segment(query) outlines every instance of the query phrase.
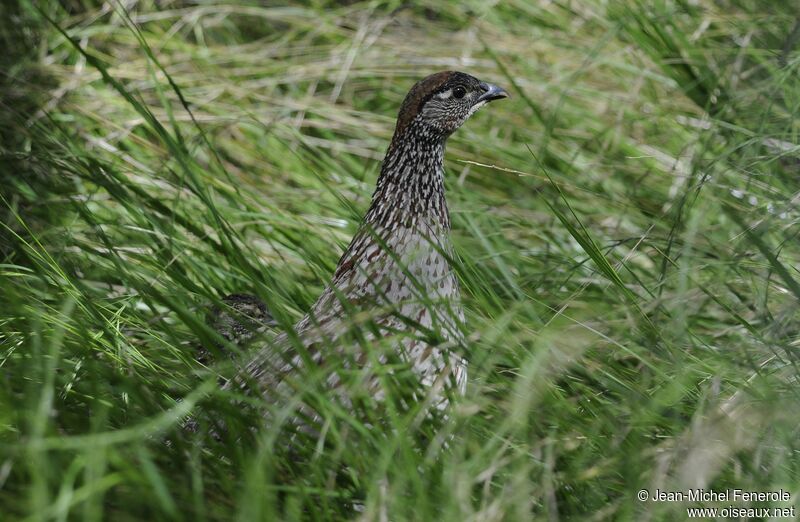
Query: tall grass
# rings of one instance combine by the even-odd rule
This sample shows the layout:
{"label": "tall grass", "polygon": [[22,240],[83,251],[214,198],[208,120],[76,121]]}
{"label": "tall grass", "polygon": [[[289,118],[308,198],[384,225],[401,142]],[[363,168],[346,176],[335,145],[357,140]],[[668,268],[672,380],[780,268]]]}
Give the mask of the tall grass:
{"label": "tall grass", "polygon": [[[0,286],[0,518],[12,520],[248,520],[360,518],[366,520],[672,520],[685,518],[686,503],[640,503],[639,489],[731,488],[790,491],[795,506],[800,490],[798,370],[800,275],[798,184],[800,177],[800,57],[796,12],[789,3],[742,0],[498,3],[309,2],[270,8],[255,2],[18,2],[4,8],[2,71]],[[468,391],[445,420],[421,423],[414,409],[384,411],[369,403],[357,414],[340,409],[309,369],[304,390],[324,416],[324,439],[299,438],[288,452],[285,423],[263,424],[236,409],[216,381],[233,370],[224,356],[207,368],[194,359],[198,341],[212,347],[219,339],[204,323],[205,310],[228,292],[260,295],[284,329],[300,318],[322,289],[367,206],[401,99],[414,80],[441,69],[460,69],[507,87],[513,98],[483,110],[450,140],[447,153],[448,193],[470,334]],[[206,411],[232,428],[217,439],[180,429],[182,418]],[[297,405],[274,405],[276,419],[286,419]]]}

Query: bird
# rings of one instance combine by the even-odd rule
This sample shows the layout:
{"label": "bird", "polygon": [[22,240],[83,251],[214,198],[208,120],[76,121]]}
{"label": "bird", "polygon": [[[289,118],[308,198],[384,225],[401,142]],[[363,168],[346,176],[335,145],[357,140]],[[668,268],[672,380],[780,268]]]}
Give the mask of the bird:
{"label": "bird", "polygon": [[[289,383],[300,368],[312,365],[322,368],[337,360],[340,368],[359,369],[391,362],[385,353],[370,354],[371,346],[388,339],[397,359],[407,364],[436,409],[443,410],[449,406],[448,388],[464,395],[467,382],[467,361],[464,355],[465,329],[460,287],[452,264],[456,254],[450,237],[451,221],[445,194],[444,154],[447,139],[486,103],[510,96],[504,89],[463,72],[443,70],[415,83],[403,100],[368,210],[355,234],[339,260],[331,280],[306,315],[290,329],[264,342],[263,336],[244,334],[249,329],[228,312],[219,311],[213,323],[223,337],[232,340],[233,333],[251,343],[243,363],[224,387],[257,393],[269,398],[293,393]],[[273,321],[257,298],[236,294],[223,300],[233,310],[260,321]],[[341,372],[332,369],[326,380],[332,391],[341,388]],[[379,401],[384,392],[375,378],[369,385]]]}
{"label": "bird", "polygon": [[[249,294],[235,293],[227,295],[220,300],[220,304],[211,308],[206,318],[206,324],[228,343],[237,346],[244,346],[255,336],[279,325],[269,312],[265,303],[257,297]],[[195,357],[196,361],[206,365],[214,361],[213,353],[206,347],[199,343]],[[236,354],[228,351],[225,344],[220,343],[215,346],[216,350],[234,358]]]}

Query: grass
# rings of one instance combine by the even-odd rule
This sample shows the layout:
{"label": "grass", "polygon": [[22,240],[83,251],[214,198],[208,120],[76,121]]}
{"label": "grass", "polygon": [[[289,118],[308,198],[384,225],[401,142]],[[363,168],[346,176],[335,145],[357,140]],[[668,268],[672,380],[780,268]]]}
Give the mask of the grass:
{"label": "grass", "polygon": [[[639,489],[786,490],[797,508],[800,483],[798,368],[800,277],[798,182],[800,174],[800,58],[796,12],[786,3],[745,0],[461,3],[311,2],[268,8],[257,2],[17,2],[7,6],[2,31],[0,257],[0,517],[4,520],[339,520],[673,520],[686,518],[686,507],[725,504],[639,502]],[[300,317],[322,290],[366,208],[403,94],[424,73],[456,68],[507,87],[513,98],[483,110],[450,139],[446,164],[458,264],[470,330],[468,391],[445,422],[419,422],[415,410],[381,409],[365,397],[360,411],[350,414],[324,393],[312,369],[304,376],[305,394],[325,416],[325,443],[304,437],[287,453],[285,423],[264,424],[237,411],[215,382],[232,371],[223,361],[206,368],[194,359],[197,340],[211,345],[215,337],[203,320],[207,306],[233,291],[259,294],[284,328]],[[181,418],[209,410],[235,428],[219,441],[180,430]],[[290,415],[297,402],[275,406],[278,419]]]}

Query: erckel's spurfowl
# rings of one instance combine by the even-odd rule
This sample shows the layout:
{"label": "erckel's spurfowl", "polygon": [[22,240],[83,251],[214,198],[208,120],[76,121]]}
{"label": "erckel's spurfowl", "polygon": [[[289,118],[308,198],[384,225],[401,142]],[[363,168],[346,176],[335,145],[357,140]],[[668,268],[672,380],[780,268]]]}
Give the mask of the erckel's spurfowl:
{"label": "erckel's spurfowl", "polygon": [[[414,85],[402,103],[393,137],[383,163],[371,204],[358,231],[340,260],[330,283],[309,312],[294,328],[296,336],[283,333],[259,349],[251,360],[227,386],[254,387],[266,397],[275,396],[278,389],[285,388],[293,369],[311,364],[322,367],[335,358],[350,357],[343,367],[349,369],[386,364],[386,356],[366,353],[377,338],[396,337],[396,350],[401,360],[407,361],[423,385],[429,388],[436,409],[448,405],[441,388],[453,383],[462,394],[466,389],[467,363],[453,348],[463,343],[463,317],[458,280],[450,264],[453,252],[449,236],[451,224],[445,197],[443,160],[446,139],[486,103],[509,96],[503,89],[461,72],[446,71],[431,75]],[[332,371],[326,379],[331,388],[339,386],[339,375]],[[361,335],[352,335],[354,325],[362,330]],[[383,394],[375,381],[375,396]],[[358,317],[369,317],[369,323],[359,322]],[[338,347],[348,345],[348,351]]]}

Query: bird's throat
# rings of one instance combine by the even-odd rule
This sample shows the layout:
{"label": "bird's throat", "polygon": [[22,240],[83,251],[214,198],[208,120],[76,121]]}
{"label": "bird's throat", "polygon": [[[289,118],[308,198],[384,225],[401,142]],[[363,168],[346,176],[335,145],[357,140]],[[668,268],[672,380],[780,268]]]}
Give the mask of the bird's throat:
{"label": "bird's throat", "polygon": [[413,134],[413,127],[401,137],[395,136],[384,160],[371,205],[364,221],[383,228],[406,227],[441,227],[442,233],[450,229],[450,220],[445,196],[443,163],[445,144],[443,139],[436,139],[419,132]]}

